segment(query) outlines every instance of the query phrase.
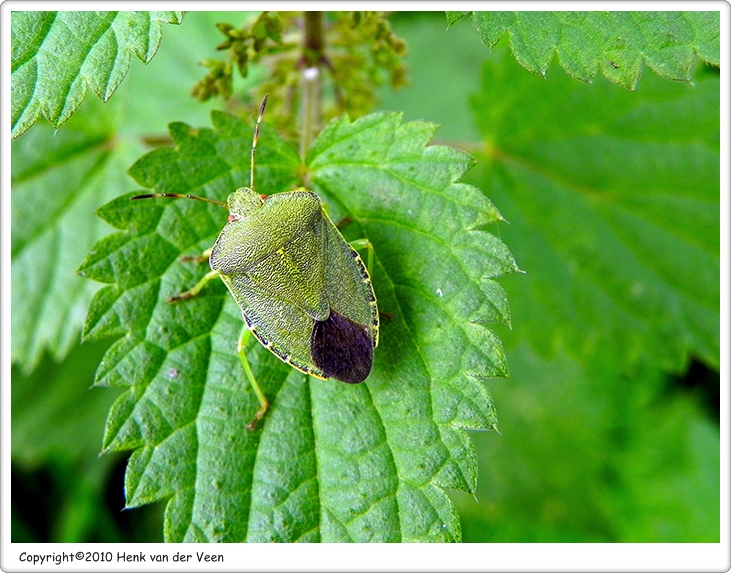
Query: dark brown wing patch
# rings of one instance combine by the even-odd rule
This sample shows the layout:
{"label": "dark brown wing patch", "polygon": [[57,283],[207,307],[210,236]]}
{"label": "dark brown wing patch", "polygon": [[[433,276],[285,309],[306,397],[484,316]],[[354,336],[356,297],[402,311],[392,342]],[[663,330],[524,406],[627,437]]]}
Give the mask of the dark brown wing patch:
{"label": "dark brown wing patch", "polygon": [[359,383],[364,381],[370,373],[373,360],[373,341],[368,328],[353,321],[331,310],[330,315],[326,321],[315,321],[311,342],[312,357],[315,365],[323,371],[325,375],[347,383]]}

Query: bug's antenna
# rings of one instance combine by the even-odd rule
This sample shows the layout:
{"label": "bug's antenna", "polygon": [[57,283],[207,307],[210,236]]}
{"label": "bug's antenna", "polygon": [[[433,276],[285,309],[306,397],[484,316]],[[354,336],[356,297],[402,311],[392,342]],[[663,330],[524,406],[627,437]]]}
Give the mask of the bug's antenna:
{"label": "bug's antenna", "polygon": [[267,102],[268,98],[268,94],[266,94],[261,104],[259,112],[257,119],[252,143],[251,158],[250,184],[250,188],[253,190],[255,189],[254,184],[254,171],[255,163],[256,147],[259,135],[260,128],[260,124]]}
{"label": "bug's antenna", "polygon": [[168,193],[149,193],[145,194],[137,195],[130,198],[131,200],[135,200],[153,198],[170,198],[191,199],[205,202],[228,208],[228,204],[218,201],[217,201],[203,197],[187,194]]}

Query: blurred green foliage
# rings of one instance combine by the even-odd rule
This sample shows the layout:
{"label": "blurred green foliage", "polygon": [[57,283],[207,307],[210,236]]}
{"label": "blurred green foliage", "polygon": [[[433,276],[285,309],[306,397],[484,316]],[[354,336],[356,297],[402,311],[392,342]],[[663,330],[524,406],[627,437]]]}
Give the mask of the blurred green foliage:
{"label": "blurred green foliage", "polygon": [[[543,316],[552,314],[545,301],[520,294],[535,269],[516,258],[528,275],[502,279],[515,313],[513,329],[495,328],[505,341],[511,378],[490,383],[498,413],[500,433],[473,433],[480,465],[477,497],[453,494],[461,517],[465,542],[719,542],[720,465],[718,411],[718,357],[704,347],[703,355],[683,347],[674,360],[652,360],[653,352],[638,352],[643,357],[618,364],[611,353],[603,353],[601,344],[591,353],[578,352],[566,339],[547,339],[543,348],[534,341]],[[88,390],[107,342],[75,346],[61,363],[45,356],[29,376],[14,368],[12,382],[12,541],[161,541],[163,503],[122,513],[125,457],[98,456],[105,417],[118,392],[107,389]],[[481,89],[485,61],[499,71],[516,64],[504,56],[504,45],[489,53],[465,21],[447,30],[443,13],[410,13],[391,16],[391,27],[408,45],[409,86],[397,93],[383,87],[381,109],[403,111],[405,120],[423,119],[442,124],[436,138],[475,153],[480,166],[467,176],[511,219],[511,193],[486,187],[484,143],[470,101]],[[231,14],[189,12],[181,25],[165,29],[159,53],[147,67],[135,62],[118,92],[119,138],[136,142],[166,133],[168,121],[184,121],[192,125],[207,125],[211,103],[199,105],[188,94],[202,73],[196,62],[215,55],[216,22],[231,20]],[[239,95],[262,80],[262,71],[253,67],[246,81],[234,79],[233,92]],[[554,65],[546,78],[528,86],[539,103],[542,89],[564,73]],[[704,124],[718,117],[718,110],[703,106],[684,111]],[[491,228],[513,249],[510,226]],[[652,73],[646,68],[635,93],[620,97],[642,97],[643,85]],[[532,246],[531,259],[540,260],[547,246],[537,241]],[[154,83],[158,88],[155,97],[136,97]],[[580,86],[599,98],[599,86]],[[697,73],[715,75],[717,70],[701,68]],[[679,87],[665,82],[668,95]],[[697,220],[688,216],[686,224],[690,230]],[[611,95],[618,86],[601,87]]]}
{"label": "blurred green foliage", "polygon": [[[479,149],[476,119],[491,103],[475,97],[483,80],[504,109],[495,119],[514,122],[505,126],[488,125],[530,148],[524,158],[497,136],[492,160],[478,154],[478,165],[465,179],[481,188],[496,204],[510,223],[494,231],[506,241],[527,274],[502,279],[515,315],[512,330],[495,328],[506,344],[511,377],[490,383],[498,414],[500,433],[473,433],[480,465],[476,498],[455,492],[465,542],[718,542],[720,533],[720,441],[717,415],[719,379],[717,370],[718,350],[708,353],[701,362],[687,362],[687,349],[666,360],[648,337],[634,349],[636,355],[657,354],[659,359],[641,362],[628,356],[618,363],[615,349],[600,341],[595,351],[584,355],[573,342],[586,343],[587,330],[570,340],[556,339],[550,329],[587,328],[578,309],[563,319],[554,317],[556,312],[546,288],[535,285],[546,278],[541,267],[566,261],[549,242],[533,240],[550,215],[525,223],[512,208],[527,209],[526,201],[542,202],[541,189],[515,191],[495,177],[489,182],[490,161],[530,164],[555,151],[540,173],[551,173],[560,154],[545,134],[560,131],[583,114],[598,133],[603,116],[625,98],[643,101],[650,88],[669,107],[677,91],[695,92],[693,86],[662,81],[646,69],[636,92],[630,93],[599,78],[592,87],[570,79],[554,64],[545,80],[524,71],[505,52],[504,41],[489,55],[476,36],[458,32],[458,25],[441,35],[436,29],[439,21],[430,14],[396,16],[393,29],[409,44],[410,86],[396,94],[384,93],[384,107],[404,110],[407,119],[426,118],[443,124],[436,137],[472,150]],[[641,122],[634,128],[655,144],[679,145],[678,133],[663,135],[663,130],[688,116],[687,139],[692,142],[706,132],[712,153],[718,130],[718,101],[705,101],[696,89],[700,101],[679,107],[668,116],[658,115],[650,122]],[[679,192],[702,198],[712,217],[686,218],[676,233],[708,236],[709,245],[719,240],[717,189],[686,184],[690,180],[702,180],[706,174],[692,161],[675,174]],[[646,171],[675,155],[670,148],[647,164]],[[698,74],[717,79],[717,70],[699,64]],[[586,107],[569,108],[579,99],[573,92],[584,93]],[[627,175],[628,164],[614,163],[616,174]],[[668,319],[662,313],[651,320],[653,329]],[[572,278],[567,284],[555,283],[549,289],[571,288]],[[583,221],[568,222],[567,234]],[[492,71],[489,80],[483,75],[485,62]],[[709,270],[718,272],[718,253]],[[719,297],[717,278],[711,296]],[[559,113],[550,105],[567,106]],[[644,192],[641,182],[635,196]]]}

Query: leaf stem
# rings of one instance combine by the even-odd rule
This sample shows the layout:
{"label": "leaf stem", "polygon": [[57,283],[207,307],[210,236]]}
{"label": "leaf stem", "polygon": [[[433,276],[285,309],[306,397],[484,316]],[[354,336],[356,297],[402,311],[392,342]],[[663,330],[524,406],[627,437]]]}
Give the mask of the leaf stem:
{"label": "leaf stem", "polygon": [[302,61],[304,65],[301,74],[300,141],[300,157],[304,159],[320,123],[322,110],[321,80],[321,73],[320,68],[324,59],[324,43],[323,22],[324,16],[322,12],[309,12],[304,12],[305,27],[304,32]]}

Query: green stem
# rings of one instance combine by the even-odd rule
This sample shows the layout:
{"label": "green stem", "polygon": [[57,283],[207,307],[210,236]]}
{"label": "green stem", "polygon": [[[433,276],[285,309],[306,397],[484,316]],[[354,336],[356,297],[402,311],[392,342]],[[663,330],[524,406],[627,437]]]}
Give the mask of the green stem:
{"label": "green stem", "polygon": [[304,55],[307,67],[320,65],[324,50],[323,20],[324,16],[323,12],[309,12],[304,12],[305,24],[303,43],[304,41]]}
{"label": "green stem", "polygon": [[301,73],[300,142],[300,157],[304,159],[321,121],[322,109],[321,78],[321,67],[324,56],[324,37],[323,26],[324,16],[322,12],[304,12],[305,23],[303,45],[303,59],[304,65]]}

